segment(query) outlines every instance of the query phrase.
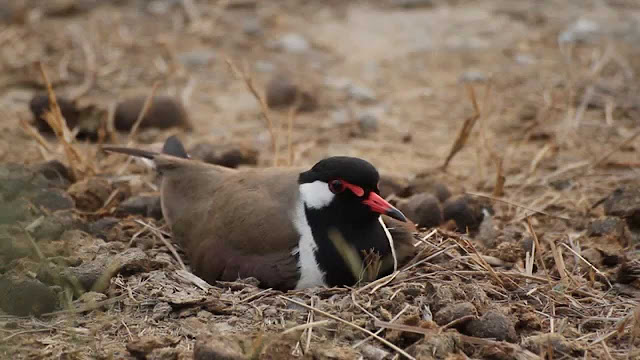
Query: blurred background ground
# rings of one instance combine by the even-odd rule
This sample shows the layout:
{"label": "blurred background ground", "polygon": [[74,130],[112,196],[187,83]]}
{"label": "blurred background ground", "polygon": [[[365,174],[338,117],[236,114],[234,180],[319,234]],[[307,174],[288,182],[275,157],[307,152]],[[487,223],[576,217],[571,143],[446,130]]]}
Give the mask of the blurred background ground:
{"label": "blurred background ground", "polygon": [[[374,339],[353,349],[367,335],[333,321],[283,336],[275,336],[291,326],[324,319],[270,291],[262,292],[249,281],[209,286],[188,278],[165,243],[159,240],[164,225],[158,217],[153,176],[141,166],[98,151],[97,141],[124,143],[143,101],[152,91],[182,104],[177,128],[157,129],[150,118],[130,140],[142,147],[157,147],[168,135],[177,133],[194,155],[231,166],[267,166],[274,163],[273,141],[260,103],[227,63],[244,72],[267,101],[280,164],[310,165],[328,155],[360,156],[374,163],[392,186],[386,194],[399,204],[438,181],[456,195],[468,192],[485,194],[502,202],[471,195],[467,206],[482,215],[469,236],[454,232],[459,219],[443,219],[437,232],[425,229],[423,258],[429,259],[373,292],[347,289],[317,290],[285,294],[375,332],[391,320],[412,329],[386,329],[380,335],[416,358],[611,358],[640,357],[632,348],[640,319],[634,320],[639,270],[637,242],[640,227],[639,158],[640,84],[640,4],[630,0],[546,0],[542,1],[480,0],[296,1],[211,0],[99,1],[92,0],[0,1],[0,152],[3,210],[1,233],[5,315],[0,315],[0,354],[15,358],[191,358],[197,337],[212,333],[214,337],[201,343],[246,353],[265,358],[307,357],[316,359],[391,358],[399,352]],[[55,137],[46,134],[40,143],[27,123],[34,123],[34,97],[46,90],[37,62],[44,65],[58,98],[70,100],[66,120],[77,117],[75,148],[84,160],[72,162]],[[55,299],[22,312],[64,312],[37,318],[25,317],[6,302],[50,296]],[[440,170],[463,124],[478,117],[465,144],[444,172]],[[133,97],[138,99],[131,116],[112,110]],[[31,281],[45,295],[22,295],[19,285]],[[81,286],[51,276],[78,270]],[[54,167],[53,176],[41,164],[57,159],[72,169]],[[104,121],[125,121],[124,131],[112,132]],[[538,242],[533,261],[529,257],[534,229]],[[98,279],[83,280],[86,273],[111,274]],[[107,257],[121,259],[116,268],[107,266]],[[297,93],[300,107],[295,115],[290,110]],[[477,115],[468,89],[473,89],[479,110]],[[495,319],[498,330],[482,333]],[[498,339],[483,343],[473,339]]]}

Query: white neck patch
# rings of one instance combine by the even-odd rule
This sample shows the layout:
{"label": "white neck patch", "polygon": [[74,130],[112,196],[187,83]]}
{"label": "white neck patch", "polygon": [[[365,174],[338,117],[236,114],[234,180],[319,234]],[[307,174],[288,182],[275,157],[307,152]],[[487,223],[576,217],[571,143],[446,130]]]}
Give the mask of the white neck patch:
{"label": "white neck patch", "polygon": [[329,205],[335,196],[330,190],[327,183],[318,180],[311,183],[306,183],[299,185],[299,190],[301,199],[308,208],[313,209],[318,209],[323,208]]}
{"label": "white neck patch", "polygon": [[324,280],[325,272],[321,270],[316,257],[317,245],[313,236],[312,231],[308,223],[306,215],[305,206],[309,206],[303,198],[302,185],[301,187],[301,197],[298,201],[294,210],[293,217],[293,224],[300,236],[298,246],[291,252],[294,256],[298,255],[298,268],[300,272],[300,277],[296,285],[295,289],[301,289],[319,286],[327,286]]}

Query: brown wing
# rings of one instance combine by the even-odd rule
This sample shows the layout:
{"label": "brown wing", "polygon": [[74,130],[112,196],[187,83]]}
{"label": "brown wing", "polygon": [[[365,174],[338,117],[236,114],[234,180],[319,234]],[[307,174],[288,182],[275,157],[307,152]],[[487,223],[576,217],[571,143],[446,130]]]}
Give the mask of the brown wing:
{"label": "brown wing", "polygon": [[297,202],[297,175],[300,169],[269,169],[229,170],[193,161],[159,157],[154,160],[163,173],[162,194],[163,213],[176,239],[186,251],[195,273],[208,281],[229,280],[251,276],[259,279],[263,286],[284,289],[293,288],[297,280],[297,260],[291,253],[298,243],[299,235],[293,226],[290,217]]}

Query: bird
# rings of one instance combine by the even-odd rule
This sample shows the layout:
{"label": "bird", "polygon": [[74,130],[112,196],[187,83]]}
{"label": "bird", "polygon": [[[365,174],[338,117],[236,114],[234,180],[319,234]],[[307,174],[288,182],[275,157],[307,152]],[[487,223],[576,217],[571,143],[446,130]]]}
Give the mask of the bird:
{"label": "bird", "polygon": [[[160,194],[163,217],[171,230],[173,241],[181,246],[188,259],[193,273],[211,284],[251,277],[258,279],[260,287],[285,291],[317,287],[351,286],[363,279],[355,270],[339,244],[347,244],[347,248],[364,264],[367,252],[378,254],[380,268],[376,277],[390,274],[398,264],[406,262],[414,253],[414,235],[416,228],[402,213],[379,195],[379,173],[370,162],[356,157],[335,156],[322,159],[310,168],[298,167],[278,167],[233,169],[198,161],[190,158],[180,140],[174,135],[167,139],[161,153],[125,147],[103,146],[104,151],[140,157],[151,163],[161,177]],[[393,240],[389,242],[385,226]]]}

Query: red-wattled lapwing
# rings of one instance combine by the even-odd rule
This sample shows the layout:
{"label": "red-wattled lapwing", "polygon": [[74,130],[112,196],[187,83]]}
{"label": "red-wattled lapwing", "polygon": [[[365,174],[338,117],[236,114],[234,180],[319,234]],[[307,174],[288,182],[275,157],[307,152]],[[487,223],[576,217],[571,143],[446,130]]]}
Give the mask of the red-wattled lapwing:
{"label": "red-wattled lapwing", "polygon": [[[310,169],[290,168],[230,169],[189,159],[184,148],[177,138],[171,136],[165,144],[163,153],[116,147],[103,147],[106,151],[123,153],[152,160],[161,176],[161,199],[163,215],[171,229],[175,240],[184,248],[195,274],[212,283],[217,280],[230,281],[246,277],[256,277],[262,287],[284,290],[321,286],[353,285],[358,279],[331,237],[337,231],[344,241],[364,260],[364,252],[373,250],[387,260],[392,254],[390,243],[379,218],[383,215],[394,244],[395,256],[400,263],[413,253],[413,234],[415,227],[403,214],[380,196],[378,188],[379,174],[373,165],[362,159],[351,157],[332,157],[319,161]],[[391,272],[389,265],[379,275]]]}

